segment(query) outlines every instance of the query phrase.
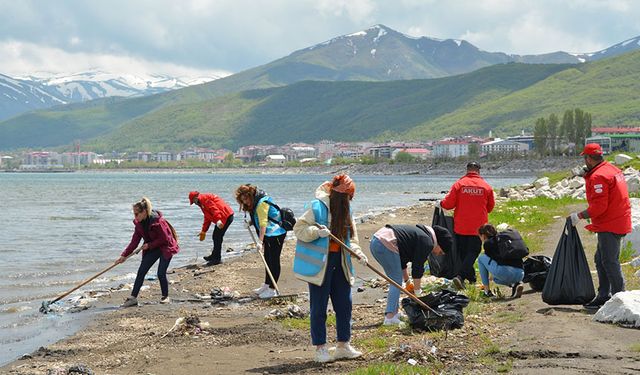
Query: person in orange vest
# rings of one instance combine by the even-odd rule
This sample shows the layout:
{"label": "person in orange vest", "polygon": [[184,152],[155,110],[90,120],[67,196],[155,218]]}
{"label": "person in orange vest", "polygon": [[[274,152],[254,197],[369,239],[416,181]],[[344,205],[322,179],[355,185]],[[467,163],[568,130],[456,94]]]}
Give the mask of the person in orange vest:
{"label": "person in orange vest", "polygon": [[467,174],[453,184],[449,192],[439,204],[441,208],[449,210],[455,209],[454,218],[455,245],[459,255],[459,261],[457,265],[458,275],[452,279],[457,289],[464,289],[464,281],[467,280],[471,283],[476,283],[474,264],[481,251],[482,243],[477,231],[480,226],[488,222],[488,214],[493,210],[495,203],[493,189],[480,175],[481,165],[476,162],[469,162],[466,167]]}
{"label": "person in orange vest", "polygon": [[221,263],[221,253],[223,238],[228,228],[234,220],[234,211],[224,200],[215,194],[207,193],[200,193],[196,190],[189,193],[190,205],[197,204],[204,215],[204,220],[201,231],[199,234],[199,240],[204,241],[211,224],[214,223],[215,227],[212,235],[213,245],[212,251],[210,255],[203,257],[210,265],[216,265]]}
{"label": "person in orange vest", "polygon": [[571,213],[569,217],[574,226],[582,219],[591,219],[591,223],[585,227],[589,231],[597,233],[597,249],[595,255],[595,263],[599,282],[598,293],[594,299],[583,306],[587,309],[598,309],[616,293],[625,290],[624,280],[619,259],[622,238],[632,231],[631,216],[631,207],[626,180],[621,170],[604,160],[601,145],[594,143],[585,145],[582,154],[588,171],[584,174],[586,195],[588,206],[584,211]]}

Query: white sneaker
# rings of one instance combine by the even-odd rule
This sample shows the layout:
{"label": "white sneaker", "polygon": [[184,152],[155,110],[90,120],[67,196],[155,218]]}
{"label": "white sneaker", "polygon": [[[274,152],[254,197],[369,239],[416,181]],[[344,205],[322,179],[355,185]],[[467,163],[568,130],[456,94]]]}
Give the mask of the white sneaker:
{"label": "white sneaker", "polygon": [[331,361],[332,359],[326,346],[327,345],[325,345],[321,347],[316,349],[315,360],[317,362],[322,363],[326,363]]}
{"label": "white sneaker", "polygon": [[334,360],[343,359],[353,359],[362,356],[362,352],[359,351],[354,348],[348,343],[344,346],[337,346],[334,355]]}
{"label": "white sneaker", "polygon": [[391,318],[387,318],[386,315],[384,319],[383,325],[399,325],[403,322],[400,319],[400,317],[398,313]]}
{"label": "white sneaker", "polygon": [[160,304],[171,304],[171,300],[170,297],[166,296],[168,297],[162,297],[160,301]]}
{"label": "white sneaker", "polygon": [[268,284],[264,284],[264,283],[258,288],[253,290],[254,293],[258,295],[259,295],[267,289],[269,288]]}
{"label": "white sneaker", "polygon": [[124,308],[129,307],[138,306],[138,302],[136,297],[135,297],[129,296],[131,297],[127,297],[127,299],[119,306]]}
{"label": "white sneaker", "polygon": [[276,297],[278,294],[276,290],[271,288],[267,287],[267,289],[261,293],[259,294],[259,298],[264,299],[273,298],[271,297]]}

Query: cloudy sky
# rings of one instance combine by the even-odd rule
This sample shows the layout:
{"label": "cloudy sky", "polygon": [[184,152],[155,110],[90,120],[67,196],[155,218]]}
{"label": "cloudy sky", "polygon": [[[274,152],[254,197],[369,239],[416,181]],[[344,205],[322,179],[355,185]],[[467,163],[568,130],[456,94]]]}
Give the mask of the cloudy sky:
{"label": "cloudy sky", "polygon": [[266,63],[295,51],[335,37],[365,29],[375,24],[382,24],[411,36],[464,39],[484,50],[521,54],[535,54],[562,50],[570,52],[593,52],[633,37],[640,35],[640,6],[632,0],[333,0],[41,0],[0,0],[0,74],[19,76],[37,72],[70,73],[96,69],[117,73],[163,73],[194,76],[237,72]]}

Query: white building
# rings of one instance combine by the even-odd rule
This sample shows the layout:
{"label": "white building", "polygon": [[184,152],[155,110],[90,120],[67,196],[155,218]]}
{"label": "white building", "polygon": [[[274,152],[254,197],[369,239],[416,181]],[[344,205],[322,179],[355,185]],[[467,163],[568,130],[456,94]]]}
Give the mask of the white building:
{"label": "white building", "polygon": [[497,139],[492,141],[486,142],[481,144],[480,149],[481,153],[487,154],[506,153],[524,153],[529,151],[529,145],[525,143],[509,140]]}
{"label": "white building", "polygon": [[266,162],[270,164],[282,165],[286,162],[286,158],[284,155],[280,154],[274,154],[270,155],[266,155]]}
{"label": "white building", "polygon": [[439,141],[435,143],[432,153],[434,157],[444,157],[455,158],[463,156],[467,156],[469,152],[469,143],[464,141],[448,140],[444,141]]}

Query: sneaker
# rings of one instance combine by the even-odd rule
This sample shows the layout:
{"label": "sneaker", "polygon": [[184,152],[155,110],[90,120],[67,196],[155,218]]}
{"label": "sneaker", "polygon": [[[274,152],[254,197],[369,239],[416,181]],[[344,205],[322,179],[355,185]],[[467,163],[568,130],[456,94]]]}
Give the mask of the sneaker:
{"label": "sneaker", "polygon": [[454,285],[457,290],[463,290],[465,289],[464,280],[463,280],[459,277],[457,276],[453,278],[452,281]]}
{"label": "sneaker", "polygon": [[483,297],[487,298],[491,298],[495,297],[495,294],[490,290],[484,290],[482,294]]}
{"label": "sneaker", "polygon": [[583,305],[584,308],[590,310],[597,310],[608,301],[610,297],[605,298],[596,296],[592,301],[591,301]]}
{"label": "sneaker", "polygon": [[387,318],[386,315],[384,319],[383,325],[399,325],[403,322],[400,319],[400,317],[398,313],[391,318]]}
{"label": "sneaker", "polygon": [[258,288],[253,290],[254,293],[258,295],[259,295],[267,289],[269,288],[268,284],[264,284],[264,283]]}
{"label": "sneaker", "polygon": [[259,294],[259,298],[264,299],[272,298],[277,296],[278,294],[276,290],[268,287],[267,288],[266,290]]}
{"label": "sneaker", "polygon": [[171,299],[167,296],[163,297],[162,297],[160,301],[161,304],[169,304],[171,303]]}
{"label": "sneaker", "polygon": [[135,297],[129,296],[131,297],[127,297],[127,299],[122,303],[120,307],[127,308],[125,307],[129,307],[138,306],[138,302],[136,297]]}
{"label": "sneaker", "polygon": [[343,359],[353,359],[362,356],[362,352],[359,351],[354,348],[348,343],[347,342],[345,346],[337,346],[334,354],[334,360]]}
{"label": "sneaker", "polygon": [[204,256],[203,259],[208,262],[210,262],[212,259],[212,255],[207,255],[209,256]]}
{"label": "sneaker", "polygon": [[331,361],[332,359],[326,346],[327,345],[324,345],[319,348],[316,349],[315,360],[317,362],[322,363],[326,363]]}
{"label": "sneaker", "polygon": [[512,286],[512,293],[511,298],[521,298],[523,291],[524,287],[522,283],[517,283]]}

